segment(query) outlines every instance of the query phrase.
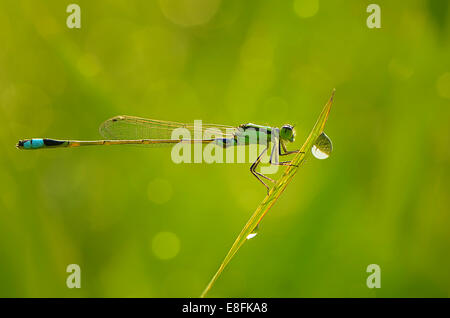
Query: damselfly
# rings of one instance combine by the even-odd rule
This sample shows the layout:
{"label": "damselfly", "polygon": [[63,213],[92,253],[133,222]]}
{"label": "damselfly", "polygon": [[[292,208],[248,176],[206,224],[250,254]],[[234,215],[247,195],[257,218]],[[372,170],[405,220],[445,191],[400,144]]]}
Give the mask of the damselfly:
{"label": "damselfly", "polygon": [[[269,191],[269,187],[261,178],[274,182],[276,181],[255,170],[272,143],[269,163],[276,165],[291,165],[290,161],[279,161],[279,157],[299,152],[299,150],[287,151],[286,143],[294,142],[295,136],[294,126],[287,124],[280,128],[253,124],[243,124],[237,127],[221,125],[202,124],[199,128],[198,125],[141,118],[132,116],[116,116],[106,121],[98,128],[105,140],[78,141],[74,140],[61,140],[45,138],[37,138],[21,140],[15,146],[20,149],[30,150],[54,148],[66,148],[97,145],[127,145],[168,146],[183,143],[194,144],[198,143],[205,144],[213,143],[220,147],[225,148],[242,145],[248,145],[257,143],[264,145],[264,149],[250,167],[251,172]],[[187,129],[195,138],[186,139],[172,138],[175,129]],[[210,132],[211,138],[204,138],[206,130]]]}

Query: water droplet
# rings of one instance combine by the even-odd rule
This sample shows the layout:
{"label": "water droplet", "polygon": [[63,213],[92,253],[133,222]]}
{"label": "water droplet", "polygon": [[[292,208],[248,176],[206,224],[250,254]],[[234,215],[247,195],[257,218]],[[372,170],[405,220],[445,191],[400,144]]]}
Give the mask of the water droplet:
{"label": "water droplet", "polygon": [[171,199],[173,192],[171,184],[166,180],[157,178],[150,181],[148,185],[148,198],[153,202],[157,204],[163,204],[167,202]]}
{"label": "water droplet", "polygon": [[320,136],[317,139],[311,150],[312,154],[318,159],[327,159],[330,155],[332,151],[332,143],[329,137],[323,132],[322,132]]}
{"label": "water droplet", "polygon": [[180,241],[177,235],[171,232],[158,232],[152,240],[151,246],[154,254],[158,258],[162,260],[166,260],[174,258],[179,252],[180,248]]}
{"label": "water droplet", "polygon": [[259,227],[259,223],[253,230],[250,234],[247,235],[246,239],[248,240],[254,238],[258,233]]}

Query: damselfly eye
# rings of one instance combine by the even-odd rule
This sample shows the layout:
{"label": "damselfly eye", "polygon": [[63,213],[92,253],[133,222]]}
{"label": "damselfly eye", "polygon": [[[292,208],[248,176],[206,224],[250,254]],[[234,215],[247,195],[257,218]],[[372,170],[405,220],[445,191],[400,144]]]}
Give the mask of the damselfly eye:
{"label": "damselfly eye", "polygon": [[294,127],[288,124],[284,125],[283,125],[280,131],[280,135],[281,139],[287,140],[291,142],[293,142],[295,138],[295,134]]}

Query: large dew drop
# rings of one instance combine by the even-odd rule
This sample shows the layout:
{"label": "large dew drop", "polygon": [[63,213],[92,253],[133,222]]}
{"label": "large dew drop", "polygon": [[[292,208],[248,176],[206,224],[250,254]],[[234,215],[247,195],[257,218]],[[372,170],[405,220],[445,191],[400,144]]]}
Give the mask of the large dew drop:
{"label": "large dew drop", "polygon": [[330,155],[332,151],[332,143],[329,137],[323,132],[322,132],[320,136],[317,139],[315,143],[312,147],[311,151],[315,158],[320,159],[327,159]]}

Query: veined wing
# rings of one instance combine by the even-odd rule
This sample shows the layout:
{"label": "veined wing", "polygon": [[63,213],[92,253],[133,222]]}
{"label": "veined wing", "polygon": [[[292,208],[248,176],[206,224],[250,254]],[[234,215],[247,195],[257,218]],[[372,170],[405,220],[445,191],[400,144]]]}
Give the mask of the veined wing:
{"label": "veined wing", "polygon": [[204,124],[200,127],[194,126],[194,124],[189,124],[174,122],[149,119],[131,116],[117,116],[105,121],[99,128],[99,132],[105,139],[120,140],[130,140],[151,139],[166,140],[172,138],[172,132],[178,128],[183,128],[188,130],[191,136],[190,139],[195,139],[195,133],[203,138],[205,131],[208,131],[208,136],[213,136],[213,138],[229,138],[233,136],[237,128],[232,126],[222,125]]}

